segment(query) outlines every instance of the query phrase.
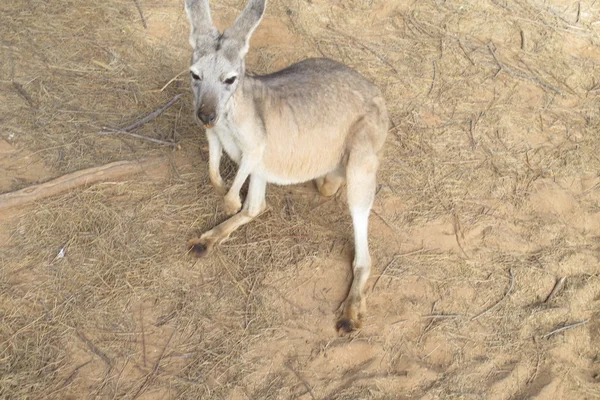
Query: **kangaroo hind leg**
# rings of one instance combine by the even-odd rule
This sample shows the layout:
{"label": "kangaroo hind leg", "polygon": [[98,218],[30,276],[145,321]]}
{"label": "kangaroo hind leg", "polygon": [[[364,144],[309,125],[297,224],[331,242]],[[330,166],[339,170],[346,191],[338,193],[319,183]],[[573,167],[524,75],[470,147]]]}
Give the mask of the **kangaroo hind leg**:
{"label": "kangaroo hind leg", "polygon": [[353,223],[355,250],[353,265],[353,280],[346,299],[343,304],[343,312],[336,325],[337,331],[342,334],[347,333],[362,326],[362,319],[366,311],[366,305],[364,293],[365,284],[370,274],[371,262],[368,245],[368,221],[376,190],[376,174],[378,166],[378,157],[369,140],[365,136],[363,139],[359,138],[359,143],[351,149],[346,170],[348,201]]}
{"label": "kangaroo hind leg", "polygon": [[344,183],[346,179],[346,172],[344,164],[340,164],[332,171],[326,174],[325,176],[315,179],[316,184],[319,191],[322,196],[329,197],[335,195],[339,189]]}

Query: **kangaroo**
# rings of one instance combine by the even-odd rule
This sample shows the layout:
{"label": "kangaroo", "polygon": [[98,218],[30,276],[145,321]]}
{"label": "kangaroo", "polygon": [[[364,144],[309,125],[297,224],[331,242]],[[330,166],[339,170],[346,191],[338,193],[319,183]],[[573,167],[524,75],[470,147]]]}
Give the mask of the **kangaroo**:
{"label": "kangaroo", "polygon": [[[209,150],[209,178],[217,192],[224,195],[224,211],[231,217],[197,238],[189,241],[189,250],[198,257],[207,255],[215,246],[228,238],[232,232],[255,218],[265,210],[266,183],[286,185],[315,180],[319,192],[325,196],[333,196],[346,181],[348,203],[353,223],[355,250],[353,265],[353,280],[336,326],[338,333],[343,334],[361,327],[366,308],[363,290],[370,273],[371,261],[368,246],[368,220],[376,189],[376,174],[389,123],[386,107],[380,90],[356,71],[338,62],[324,58],[304,60],[275,73],[262,76],[246,75],[244,58],[248,51],[250,38],[265,13],[266,0],[250,0],[233,25],[221,33],[212,24],[208,0],[185,0],[185,9],[191,25],[190,44],[193,48],[190,71],[194,101],[195,119],[205,127]],[[220,162],[223,150],[240,166],[228,191],[220,174]],[[242,208],[240,190],[249,176],[251,182]]]}

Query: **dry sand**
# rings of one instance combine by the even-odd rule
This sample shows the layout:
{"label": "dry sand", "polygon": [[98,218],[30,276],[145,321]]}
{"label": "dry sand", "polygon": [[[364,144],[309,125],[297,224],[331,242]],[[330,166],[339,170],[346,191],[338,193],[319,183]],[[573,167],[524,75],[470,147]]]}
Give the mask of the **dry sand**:
{"label": "dry sand", "polygon": [[[191,117],[191,99],[186,72],[190,53],[187,22],[181,1],[146,2],[132,1],[4,2],[0,7],[0,192],[9,192],[83,168],[162,154],[170,158],[170,168],[83,188],[0,214],[0,399],[166,399],[289,399],[438,399],[600,399],[600,2],[588,0],[384,1],[349,0],[270,1],[266,17],[252,39],[247,68],[257,73],[268,73],[310,56],[328,56],[351,65],[380,86],[388,102],[392,124],[378,180],[378,195],[369,223],[374,270],[368,285],[369,312],[364,329],[348,337],[338,338],[333,325],[351,278],[352,234],[344,193],[332,199],[320,198],[312,184],[268,188],[269,211],[239,231],[209,258],[197,261],[186,255],[185,242],[224,218],[221,200],[208,184],[206,139]],[[124,126],[154,110],[179,93],[183,100],[135,133],[180,145],[180,150],[122,135],[97,135],[102,129]],[[215,23],[222,28],[235,18],[244,1],[212,2]],[[235,167],[228,162],[225,173],[230,180]]]}

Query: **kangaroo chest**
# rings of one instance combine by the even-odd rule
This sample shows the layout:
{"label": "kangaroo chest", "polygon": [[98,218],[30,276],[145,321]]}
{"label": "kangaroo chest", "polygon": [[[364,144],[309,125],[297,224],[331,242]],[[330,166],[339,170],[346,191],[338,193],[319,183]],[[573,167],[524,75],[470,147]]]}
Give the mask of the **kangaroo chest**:
{"label": "kangaroo chest", "polygon": [[241,147],[239,130],[229,124],[223,124],[213,127],[213,131],[218,137],[224,150],[233,161],[239,164],[242,155],[242,151]]}

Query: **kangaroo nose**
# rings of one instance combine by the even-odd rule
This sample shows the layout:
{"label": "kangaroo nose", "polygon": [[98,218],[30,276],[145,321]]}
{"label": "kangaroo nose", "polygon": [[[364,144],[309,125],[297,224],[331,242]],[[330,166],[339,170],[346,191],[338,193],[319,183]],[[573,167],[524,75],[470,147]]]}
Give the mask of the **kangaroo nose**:
{"label": "kangaroo nose", "polygon": [[206,125],[213,125],[216,119],[216,114],[217,113],[213,112],[207,114],[203,112],[199,111],[198,111],[197,115],[200,120]]}

